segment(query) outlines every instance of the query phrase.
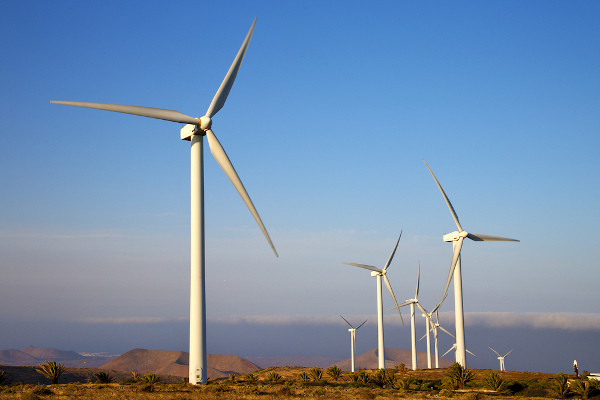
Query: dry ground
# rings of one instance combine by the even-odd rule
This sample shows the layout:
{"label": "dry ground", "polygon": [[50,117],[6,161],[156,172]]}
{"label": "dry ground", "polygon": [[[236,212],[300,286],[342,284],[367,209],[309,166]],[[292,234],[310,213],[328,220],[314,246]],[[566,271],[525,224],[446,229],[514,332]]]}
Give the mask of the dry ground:
{"label": "dry ground", "polygon": [[[149,399],[200,399],[205,400],[261,399],[356,399],[360,400],[391,399],[444,399],[451,398],[457,400],[499,400],[507,396],[514,400],[535,399],[547,399],[553,395],[545,389],[549,380],[553,379],[555,375],[550,374],[508,371],[498,372],[506,382],[518,382],[513,388],[516,392],[507,391],[503,393],[487,392],[482,390],[482,378],[491,370],[473,370],[475,379],[465,392],[452,392],[436,388],[432,390],[421,390],[415,383],[406,391],[391,388],[365,387],[349,387],[348,373],[343,373],[341,379],[335,383],[324,370],[323,377],[328,383],[302,383],[298,377],[301,372],[309,373],[310,368],[294,367],[272,367],[252,373],[259,379],[255,382],[245,382],[243,376],[237,376],[234,381],[216,380],[202,386],[185,385],[180,383],[147,385],[140,383],[130,384],[116,383],[110,384],[72,383],[53,385],[37,385],[15,384],[0,386],[0,399],[45,400],[122,399],[126,400]],[[413,378],[430,381],[441,380],[446,373],[447,369],[396,372],[397,377],[403,379]],[[268,383],[266,380],[270,372],[276,372],[284,378],[281,383]],[[591,399],[600,400],[600,394]]]}

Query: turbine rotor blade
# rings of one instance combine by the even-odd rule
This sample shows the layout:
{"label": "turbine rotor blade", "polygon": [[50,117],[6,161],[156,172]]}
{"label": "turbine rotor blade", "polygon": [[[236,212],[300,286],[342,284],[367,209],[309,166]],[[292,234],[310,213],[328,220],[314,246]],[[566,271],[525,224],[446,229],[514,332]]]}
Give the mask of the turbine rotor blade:
{"label": "turbine rotor blade", "polygon": [[476,355],[467,349],[465,349],[465,351],[474,356],[476,356]]}
{"label": "turbine rotor blade", "polygon": [[463,229],[462,229],[457,215],[448,197],[434,174],[431,169],[425,161],[426,160],[422,159],[425,164],[429,170],[434,179],[444,198],[449,208],[453,218],[458,228],[459,232],[463,231]]}
{"label": "turbine rotor blade", "polygon": [[468,233],[467,236],[470,239],[474,241],[511,241],[520,242],[520,240],[513,239],[509,238],[500,237],[487,235],[472,233]]}
{"label": "turbine rotor blade", "polygon": [[489,350],[492,350],[496,355],[497,353],[498,357],[501,357],[499,353],[490,347],[487,347],[491,349]]}
{"label": "turbine rotor blade", "polygon": [[113,104],[84,102],[60,101],[51,101],[52,104],[57,104],[104,110],[129,114],[164,120],[181,123],[200,125],[200,120],[186,115],[174,110],[170,110],[155,108],[137,106]]}
{"label": "turbine rotor blade", "polygon": [[444,353],[441,357],[443,357],[451,351],[456,348],[456,344],[454,344],[448,351]]}
{"label": "turbine rotor blade", "polygon": [[340,315],[341,318],[353,329],[355,329],[344,317]]}
{"label": "turbine rotor blade", "polygon": [[252,36],[256,22],[256,17],[239,51],[230,68],[213,99],[206,113],[207,117],[211,118],[223,107],[237,75]]}
{"label": "turbine rotor blade", "polygon": [[460,255],[461,250],[463,241],[465,239],[461,236],[453,247],[453,256],[449,273],[447,281],[442,298],[442,302],[445,300],[447,293],[448,288],[452,279],[456,264]]}
{"label": "turbine rotor blade", "polygon": [[357,327],[356,330],[358,329],[366,323],[368,319],[366,320]]}
{"label": "turbine rotor blade", "polygon": [[447,330],[440,325],[438,323],[438,328],[439,328],[444,332],[451,336],[451,337],[455,338],[455,336]]}
{"label": "turbine rotor blade", "polygon": [[508,356],[513,350],[512,349],[507,353],[506,353],[504,357]]}
{"label": "turbine rotor blade", "polygon": [[394,256],[400,240],[402,235],[402,230],[394,248],[388,260],[383,269],[385,271],[389,266]]}
{"label": "turbine rotor blade", "polygon": [[420,278],[420,260],[419,262],[418,273],[418,277],[417,282],[415,296],[414,298],[417,299],[418,297],[419,290]]}
{"label": "turbine rotor blade", "polygon": [[425,313],[425,317],[428,318],[429,318],[429,313],[422,307],[418,301],[416,301],[415,304],[424,315]]}
{"label": "turbine rotor blade", "polygon": [[401,314],[400,307],[397,302],[390,283],[388,277],[387,279],[387,275],[383,275],[384,281],[387,288],[390,293],[402,321],[403,324],[403,319]]}
{"label": "turbine rotor blade", "polygon": [[206,134],[210,149],[212,154],[231,181],[255,219],[269,243],[276,256],[278,257],[277,252],[262,221],[240,179],[223,148],[215,135],[211,129],[207,129]]}
{"label": "turbine rotor blade", "polygon": [[367,269],[373,271],[380,273],[383,271],[373,266],[371,266],[362,264],[350,263],[344,262],[340,262],[343,264],[354,266],[361,268]]}

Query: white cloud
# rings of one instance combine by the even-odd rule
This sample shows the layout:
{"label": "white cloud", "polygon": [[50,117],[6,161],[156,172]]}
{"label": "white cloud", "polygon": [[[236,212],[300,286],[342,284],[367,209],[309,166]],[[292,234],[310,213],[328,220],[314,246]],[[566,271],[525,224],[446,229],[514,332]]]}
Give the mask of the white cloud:
{"label": "white cloud", "polygon": [[99,317],[90,317],[86,318],[81,318],[77,320],[84,323],[99,324],[159,324],[177,321],[186,320],[186,318],[174,318],[152,317],[117,317],[113,318]]}

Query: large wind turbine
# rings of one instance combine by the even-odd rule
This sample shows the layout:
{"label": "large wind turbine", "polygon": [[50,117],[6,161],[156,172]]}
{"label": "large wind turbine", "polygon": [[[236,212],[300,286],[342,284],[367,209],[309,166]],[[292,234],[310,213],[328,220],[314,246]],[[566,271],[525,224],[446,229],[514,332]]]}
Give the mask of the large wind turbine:
{"label": "large wind turbine", "polygon": [[377,305],[378,327],[378,369],[385,369],[384,341],[383,320],[382,284],[382,276],[389,291],[402,320],[402,316],[388,278],[387,277],[387,270],[394,256],[402,234],[402,231],[388,260],[383,269],[379,269],[372,266],[361,264],[341,262],[341,263],[371,270],[371,276],[377,277]]}
{"label": "large wind turbine", "polygon": [[510,354],[513,350],[511,350],[503,356],[502,356],[495,350],[490,347],[489,347],[496,355],[497,353],[498,358],[500,361],[500,371],[505,371],[505,369],[504,358]]}
{"label": "large wind turbine", "polygon": [[349,331],[351,335],[351,372],[355,372],[355,366],[354,359],[356,347],[356,343],[355,332],[363,325],[368,321],[366,320],[357,327],[355,329],[343,316],[339,315],[350,327]]}
{"label": "large wind turbine", "polygon": [[462,246],[464,238],[466,237],[474,241],[520,241],[518,240],[501,237],[470,233],[463,230],[461,226],[457,215],[450,201],[436,177],[427,163],[423,160],[429,170],[442,194],[456,224],[458,231],[447,234],[443,236],[443,240],[447,242],[452,242],[453,246],[453,255],[445,289],[442,298],[442,303],[445,299],[450,282],[454,276],[455,308],[456,349],[456,362],[459,362],[463,367],[467,367],[465,349],[464,316],[463,307],[462,288],[461,265],[460,259]]}
{"label": "large wind turbine", "polygon": [[249,44],[256,23],[255,19],[237,55],[204,116],[200,118],[193,118],[173,110],[113,104],[78,102],[52,101],[51,103],[91,108],[130,114],[188,124],[181,129],[181,139],[191,141],[191,267],[190,320],[189,377],[189,382],[194,384],[207,383],[206,328],[205,279],[204,202],[203,165],[203,137],[207,136],[209,146],[212,154],[233,184],[257,222],[276,255],[276,250],[252,202],[234,168],[220,143],[211,128],[212,119],[224,105],[240,67]]}

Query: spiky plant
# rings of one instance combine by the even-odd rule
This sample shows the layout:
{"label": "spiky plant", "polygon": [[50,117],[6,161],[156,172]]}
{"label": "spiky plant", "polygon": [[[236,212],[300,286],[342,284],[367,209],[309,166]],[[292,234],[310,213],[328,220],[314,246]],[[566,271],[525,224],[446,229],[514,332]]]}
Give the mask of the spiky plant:
{"label": "spiky plant", "polygon": [[410,380],[408,379],[397,379],[395,382],[394,387],[400,390],[407,391],[405,390],[409,390],[410,386]]}
{"label": "spiky plant", "polygon": [[144,375],[143,379],[145,383],[152,385],[152,384],[159,383],[160,381],[160,377],[153,373],[149,373],[149,374]]}
{"label": "spiky plant", "polygon": [[335,381],[336,381],[340,378],[342,371],[337,365],[333,365],[327,369],[327,374]]}
{"label": "spiky plant", "polygon": [[567,377],[563,373],[559,373],[553,380],[551,380],[548,389],[561,398],[566,397],[570,390]]}
{"label": "spiky plant", "polygon": [[281,375],[274,371],[271,371],[268,375],[266,380],[272,383],[277,383],[283,380],[283,378]]}
{"label": "spiky plant", "polygon": [[114,382],[114,378],[109,374],[103,371],[99,372],[100,373],[95,374],[96,379],[97,379],[96,383],[105,384]]}
{"label": "spiky plant", "polygon": [[320,368],[315,366],[309,370],[309,373],[311,377],[314,382],[320,382],[322,378],[323,372]]}
{"label": "spiky plant", "polygon": [[366,372],[362,370],[355,373],[356,375],[356,382],[362,385],[368,385],[370,382],[371,384],[371,376]]}
{"label": "spiky plant", "polygon": [[310,380],[310,376],[305,372],[301,372],[299,375],[300,380],[305,383],[309,381]]}
{"label": "spiky plant", "polygon": [[0,371],[0,385],[2,385],[6,383],[8,379],[7,378],[4,371]]}
{"label": "spiky plant", "polygon": [[247,382],[256,382],[257,378],[254,374],[250,373],[249,373],[244,376],[244,380]]}
{"label": "spiky plant", "polygon": [[383,369],[379,369],[371,375],[371,382],[378,386],[382,388],[386,385],[387,377],[386,371]]}
{"label": "spiky plant", "polygon": [[571,390],[576,393],[580,395],[584,399],[588,399],[591,392],[592,392],[593,388],[590,381],[587,379],[577,379],[573,381],[572,380],[570,387]]}
{"label": "spiky plant", "polygon": [[234,373],[230,373],[228,377],[228,381],[233,382],[235,382],[236,374]]}
{"label": "spiky plant", "polygon": [[460,363],[456,362],[448,369],[446,376],[450,381],[446,381],[447,386],[455,386],[455,389],[451,389],[456,391],[456,388],[464,389],[465,384],[473,380],[474,376],[473,372],[469,371],[467,367],[463,367]]}
{"label": "spiky plant", "polygon": [[500,391],[505,388],[505,383],[501,377],[497,374],[493,372],[489,372],[483,379],[484,388],[485,387],[490,390],[496,391]]}
{"label": "spiky plant", "polygon": [[66,371],[66,366],[51,360],[46,360],[45,363],[40,364],[36,371],[51,380],[52,384],[57,384],[59,377]]}

